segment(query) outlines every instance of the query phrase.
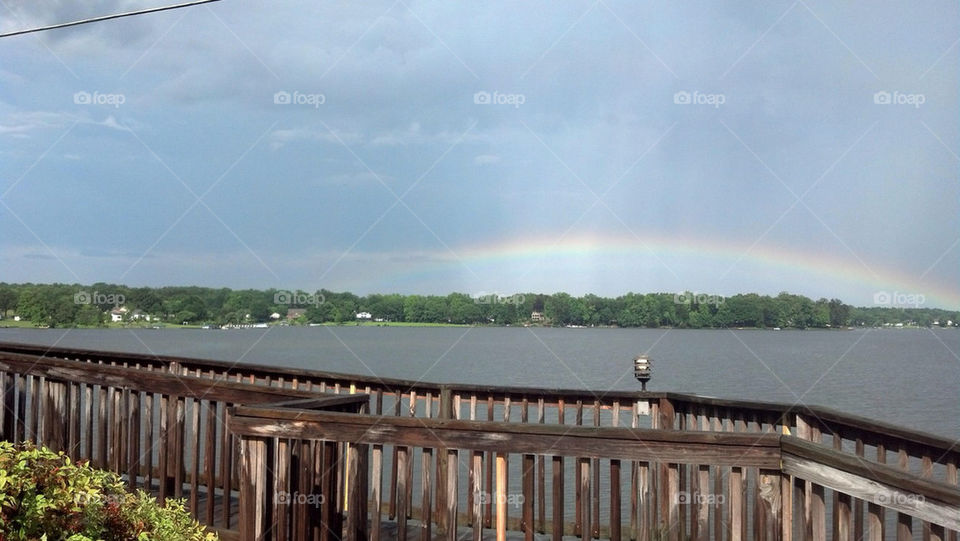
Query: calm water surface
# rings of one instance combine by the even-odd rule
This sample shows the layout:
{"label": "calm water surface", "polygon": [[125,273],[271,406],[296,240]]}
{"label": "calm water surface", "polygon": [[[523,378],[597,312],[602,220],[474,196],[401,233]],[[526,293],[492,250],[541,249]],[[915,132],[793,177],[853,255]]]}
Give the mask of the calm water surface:
{"label": "calm water surface", "polygon": [[960,439],[960,330],[761,331],[622,329],[340,327],[275,327],[267,329],[226,330],[68,330],[0,329],[0,340],[52,345],[185,356],[429,381],[605,390],[640,388],[632,376],[631,357],[646,351],[654,360],[651,390],[668,390],[720,397],[820,405]]}

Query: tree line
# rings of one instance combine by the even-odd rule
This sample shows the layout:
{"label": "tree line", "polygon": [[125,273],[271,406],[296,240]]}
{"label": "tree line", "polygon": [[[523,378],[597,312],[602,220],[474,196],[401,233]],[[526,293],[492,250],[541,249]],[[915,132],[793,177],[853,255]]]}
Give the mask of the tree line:
{"label": "tree line", "polygon": [[77,284],[0,284],[0,317],[7,319],[16,316],[35,325],[53,327],[104,326],[111,321],[110,311],[122,306],[127,309],[122,318],[128,322],[137,315],[150,315],[153,322],[223,325],[274,321],[293,324],[324,323],[354,323],[358,314],[369,315],[371,321],[503,325],[536,324],[558,326],[596,326],[706,328],[752,327],[757,328],[814,328],[897,325],[938,326],[957,325],[960,312],[920,307],[853,307],[837,299],[813,299],[785,292],[773,296],[750,293],[726,297],[691,293],[630,293],[614,298],[589,294],[577,297],[562,292],[550,294],[522,293],[509,296],[452,293],[444,296],[432,295],[370,294],[362,297],[349,292],[254,289],[239,290],[190,286],[158,287],[134,287],[101,283],[86,286]]}

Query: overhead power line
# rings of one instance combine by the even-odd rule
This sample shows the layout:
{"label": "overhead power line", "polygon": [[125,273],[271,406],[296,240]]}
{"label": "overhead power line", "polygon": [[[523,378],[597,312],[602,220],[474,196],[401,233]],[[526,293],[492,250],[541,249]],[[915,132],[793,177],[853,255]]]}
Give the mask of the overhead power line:
{"label": "overhead power line", "polygon": [[8,37],[36,32],[68,27],[114,19],[163,11],[176,9],[214,2],[221,0],[197,0],[191,2],[134,11],[117,14],[113,14],[86,19],[40,27],[16,31],[0,34],[0,38]]}

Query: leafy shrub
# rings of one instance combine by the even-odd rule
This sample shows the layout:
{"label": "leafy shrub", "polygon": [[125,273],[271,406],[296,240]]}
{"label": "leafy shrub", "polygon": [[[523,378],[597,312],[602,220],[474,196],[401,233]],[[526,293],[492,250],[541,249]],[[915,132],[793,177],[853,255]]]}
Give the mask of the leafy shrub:
{"label": "leafy shrub", "polygon": [[208,532],[188,514],[182,500],[167,500],[166,506],[160,506],[157,500],[142,490],[132,493],[126,491],[122,481],[116,474],[92,468],[86,461],[75,463],[65,455],[27,443],[0,442],[0,541],[38,540],[51,541],[127,541],[216,541],[216,535]]}

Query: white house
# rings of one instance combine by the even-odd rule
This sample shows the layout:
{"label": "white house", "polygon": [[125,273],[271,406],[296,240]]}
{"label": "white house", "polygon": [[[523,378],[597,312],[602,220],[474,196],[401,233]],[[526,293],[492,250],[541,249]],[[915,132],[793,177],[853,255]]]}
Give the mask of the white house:
{"label": "white house", "polygon": [[125,307],[118,307],[111,310],[110,314],[111,318],[111,322],[121,322],[128,311]]}
{"label": "white house", "polygon": [[281,316],[279,313],[275,312],[269,315],[270,319],[275,320],[279,320]]}
{"label": "white house", "polygon": [[358,320],[369,320],[372,318],[372,314],[368,312],[360,312],[356,314],[355,318]]}

